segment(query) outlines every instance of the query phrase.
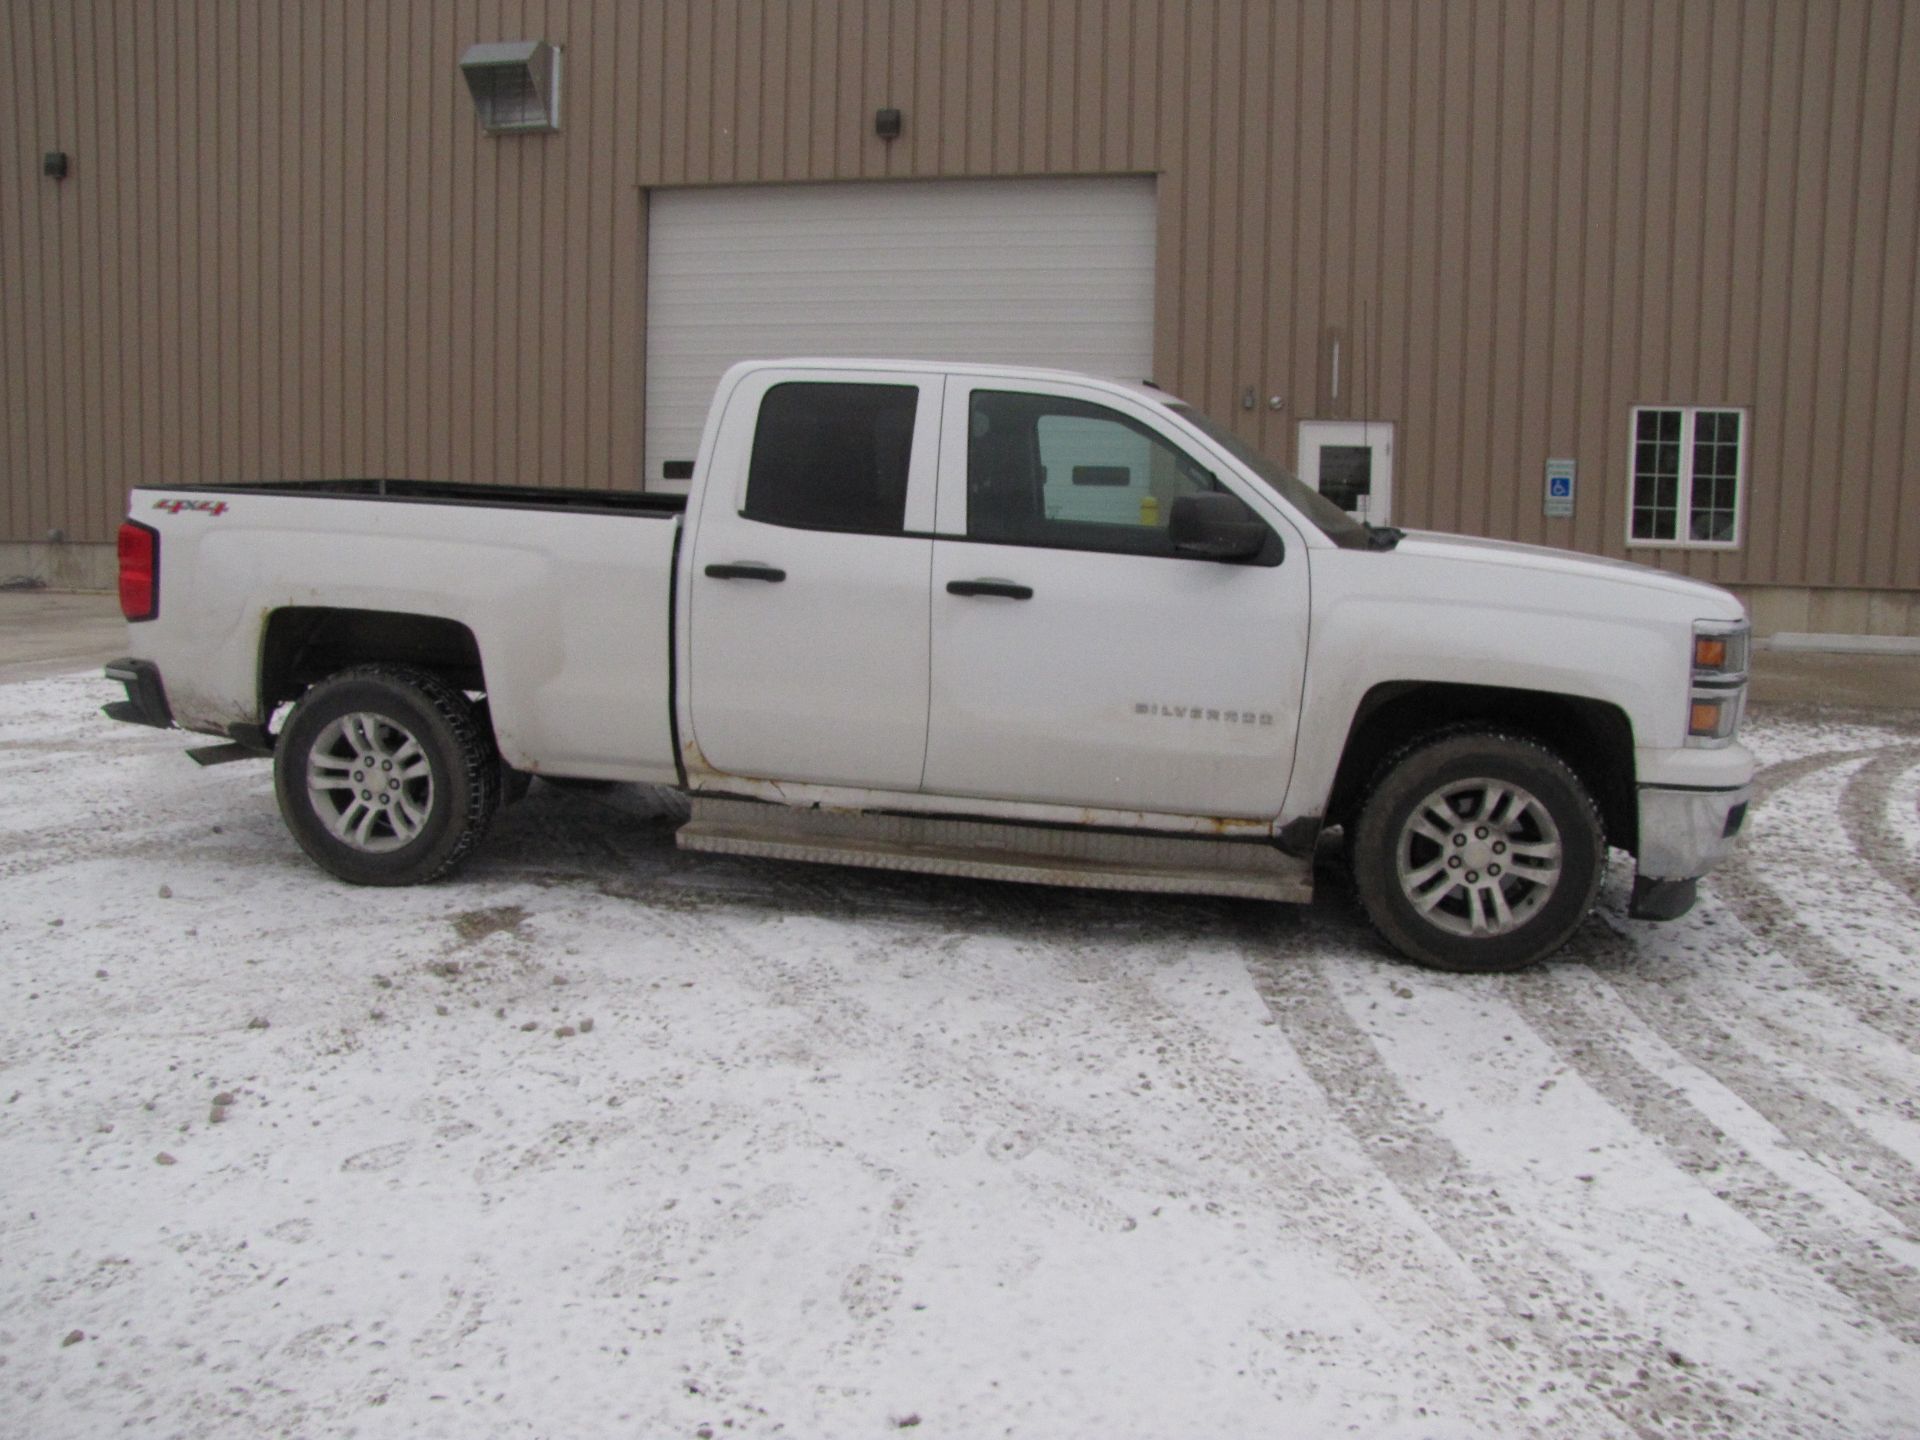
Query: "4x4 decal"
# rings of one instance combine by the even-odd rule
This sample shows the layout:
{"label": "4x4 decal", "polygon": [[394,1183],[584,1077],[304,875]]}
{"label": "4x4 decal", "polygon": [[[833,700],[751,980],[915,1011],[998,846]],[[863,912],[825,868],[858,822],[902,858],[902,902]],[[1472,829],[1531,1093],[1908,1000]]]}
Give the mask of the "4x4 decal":
{"label": "4x4 decal", "polygon": [[173,499],[162,499],[155,502],[152,508],[172,514],[177,515],[183,512],[202,512],[216,517],[227,512],[230,506],[223,501]]}

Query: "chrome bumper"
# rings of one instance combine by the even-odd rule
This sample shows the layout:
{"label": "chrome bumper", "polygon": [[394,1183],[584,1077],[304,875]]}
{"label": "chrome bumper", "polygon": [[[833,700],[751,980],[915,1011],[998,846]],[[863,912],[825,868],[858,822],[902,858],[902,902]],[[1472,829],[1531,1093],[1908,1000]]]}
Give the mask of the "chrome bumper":
{"label": "chrome bumper", "polygon": [[1751,784],[1728,790],[1687,790],[1646,787],[1639,790],[1639,842],[1638,867],[1628,912],[1634,919],[1671,920],[1685,915],[1694,905],[1699,877],[1729,855],[1745,820],[1752,791]]}
{"label": "chrome bumper", "polygon": [[1751,784],[1728,790],[1687,790],[1646,787],[1639,790],[1638,817],[1638,875],[1651,881],[1697,878],[1716,866],[1732,851],[1745,820],[1752,793]]}

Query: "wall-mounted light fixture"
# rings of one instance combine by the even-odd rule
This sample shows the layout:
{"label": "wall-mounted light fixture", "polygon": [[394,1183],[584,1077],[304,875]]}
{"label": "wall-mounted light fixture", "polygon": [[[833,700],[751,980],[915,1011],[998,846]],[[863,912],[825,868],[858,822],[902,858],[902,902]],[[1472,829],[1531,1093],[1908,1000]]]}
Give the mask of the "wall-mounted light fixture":
{"label": "wall-mounted light fixture", "polygon": [[875,133],[879,138],[890,141],[899,137],[902,133],[903,119],[901,110],[894,108],[883,108],[876,111],[874,125]]}
{"label": "wall-mounted light fixture", "polygon": [[56,180],[64,180],[69,175],[69,157],[67,153],[57,151],[46,152],[43,158],[43,175]]}
{"label": "wall-mounted light fixture", "polygon": [[543,133],[560,130],[561,50],[543,40],[472,44],[459,61],[483,130],[490,134]]}

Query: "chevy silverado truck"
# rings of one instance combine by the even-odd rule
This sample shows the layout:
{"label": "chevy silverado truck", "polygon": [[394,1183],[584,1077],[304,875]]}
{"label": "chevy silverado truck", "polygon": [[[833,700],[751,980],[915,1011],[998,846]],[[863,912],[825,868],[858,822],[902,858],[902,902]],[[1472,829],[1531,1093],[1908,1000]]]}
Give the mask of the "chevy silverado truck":
{"label": "chevy silverado truck", "polygon": [[279,807],[297,844],[334,877],[365,886],[430,882],[459,866],[526,774],[678,787],[692,798],[679,846],[737,854],[1046,883],[1304,901],[1323,831],[1342,839],[1356,892],[1383,938],[1415,962],[1448,969],[1513,970],[1559,948],[1593,906],[1611,844],[1637,858],[1630,913],[1651,920],[1678,916],[1742,827],[1754,763],[1739,741],[1749,637],[1742,605],[1723,590],[1648,568],[1536,547],[1363,525],[1208,418],[1156,388],[1042,369],[809,359],[738,364],[723,377],[704,428],[687,496],[375,480],[137,488],[120,539],[120,590],[133,653],[106,670],[128,693],[108,715],[224,737],[228,754],[272,756]]}

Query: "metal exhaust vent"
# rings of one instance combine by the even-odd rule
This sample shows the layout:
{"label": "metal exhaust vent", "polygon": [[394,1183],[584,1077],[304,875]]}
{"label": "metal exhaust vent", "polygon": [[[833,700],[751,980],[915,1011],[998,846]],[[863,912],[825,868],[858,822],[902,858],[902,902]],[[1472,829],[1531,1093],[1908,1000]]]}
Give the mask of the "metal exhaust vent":
{"label": "metal exhaust vent", "polygon": [[472,44],[459,61],[483,130],[494,134],[551,132],[560,130],[561,49],[542,40]]}

